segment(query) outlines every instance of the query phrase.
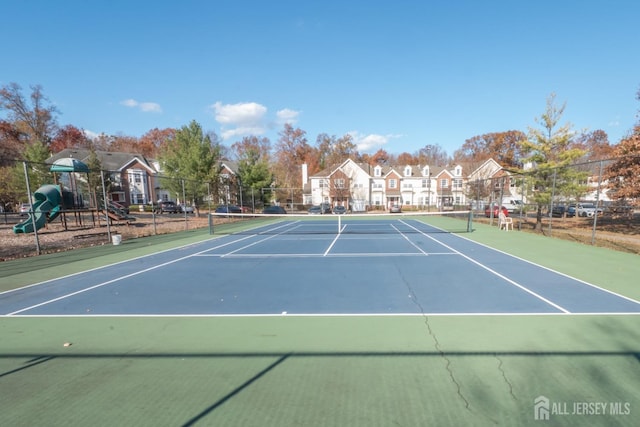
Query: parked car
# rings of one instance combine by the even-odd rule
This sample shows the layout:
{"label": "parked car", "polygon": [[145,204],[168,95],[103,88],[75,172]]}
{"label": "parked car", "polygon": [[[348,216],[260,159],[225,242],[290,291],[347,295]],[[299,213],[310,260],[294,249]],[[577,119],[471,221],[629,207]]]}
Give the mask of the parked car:
{"label": "parked car", "polygon": [[565,206],[559,205],[552,207],[551,216],[553,217],[557,217],[559,218],[564,217],[566,210]]}
{"label": "parked car", "polygon": [[21,203],[19,210],[20,216],[28,215],[30,213],[31,209],[31,205],[28,203]]}
{"label": "parked car", "polygon": [[315,205],[308,209],[308,214],[313,215],[318,215],[323,213],[322,211],[322,207],[318,205]]}
{"label": "parked car", "polygon": [[485,207],[485,216],[488,218],[492,216],[496,218],[499,217],[500,209],[504,214],[504,215],[508,217],[509,213],[506,207],[502,205],[499,209],[498,205],[493,205],[493,213],[490,206]]}
{"label": "parked car", "polygon": [[333,207],[333,214],[346,214],[347,211],[345,207],[340,205]]}
{"label": "parked car", "polygon": [[233,205],[221,205],[216,208],[215,213],[231,213],[233,214],[242,213],[242,209],[240,207]]}
{"label": "parked car", "polygon": [[571,204],[567,207],[566,212],[566,216],[569,217],[574,217],[576,214],[576,204]]}
{"label": "parked car", "polygon": [[320,205],[322,212],[322,214],[328,214],[332,213],[332,209],[330,204],[325,202]]}
{"label": "parked car", "polygon": [[179,207],[179,211],[182,213],[192,214],[196,211],[194,211],[194,207],[190,205],[180,204]]}
{"label": "parked car", "polygon": [[285,209],[283,207],[279,206],[268,206],[263,209],[263,214],[285,214],[287,213]]}
{"label": "parked car", "polygon": [[395,204],[390,207],[390,213],[401,213],[402,211],[402,209],[400,205]]}
{"label": "parked car", "polygon": [[593,217],[597,211],[598,215],[601,215],[604,211],[600,208],[596,208],[595,204],[591,203],[577,203],[576,208],[576,215],[580,217]]}
{"label": "parked car", "polygon": [[179,212],[179,208],[177,204],[175,202],[171,201],[162,201],[160,202],[159,202],[156,209],[156,213],[162,214],[163,213],[168,213],[170,214]]}

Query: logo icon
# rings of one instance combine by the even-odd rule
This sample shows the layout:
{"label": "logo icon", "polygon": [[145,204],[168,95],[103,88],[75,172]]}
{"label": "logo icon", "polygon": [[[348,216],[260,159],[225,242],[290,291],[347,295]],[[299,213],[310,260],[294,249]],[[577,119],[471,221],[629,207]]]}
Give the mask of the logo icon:
{"label": "logo icon", "polygon": [[550,410],[550,403],[548,398],[542,395],[534,399],[534,420],[549,420]]}

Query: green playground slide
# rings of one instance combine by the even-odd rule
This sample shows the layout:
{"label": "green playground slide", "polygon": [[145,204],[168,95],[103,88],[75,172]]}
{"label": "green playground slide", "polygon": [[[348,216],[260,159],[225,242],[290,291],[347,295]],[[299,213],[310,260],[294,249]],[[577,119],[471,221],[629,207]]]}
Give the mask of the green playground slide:
{"label": "green playground slide", "polygon": [[62,199],[59,186],[48,184],[40,187],[34,194],[34,201],[32,205],[32,211],[26,220],[14,226],[13,230],[15,234],[22,233],[30,233],[34,231],[34,223],[37,230],[44,226],[46,222],[52,221],[60,214],[61,208],[60,204]]}

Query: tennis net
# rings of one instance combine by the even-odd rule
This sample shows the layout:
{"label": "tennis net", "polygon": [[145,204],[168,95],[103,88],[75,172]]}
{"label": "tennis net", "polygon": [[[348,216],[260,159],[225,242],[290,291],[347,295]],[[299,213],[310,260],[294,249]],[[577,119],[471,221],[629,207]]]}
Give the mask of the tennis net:
{"label": "tennis net", "polygon": [[470,211],[449,211],[441,212],[379,213],[364,213],[339,215],[331,214],[320,215],[300,214],[210,214],[210,224],[214,234],[367,234],[449,233],[464,233],[472,231],[472,215]]}

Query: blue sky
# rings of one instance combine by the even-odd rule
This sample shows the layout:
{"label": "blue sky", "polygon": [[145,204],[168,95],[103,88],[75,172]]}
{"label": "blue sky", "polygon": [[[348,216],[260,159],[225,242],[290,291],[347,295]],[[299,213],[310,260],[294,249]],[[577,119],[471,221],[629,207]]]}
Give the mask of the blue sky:
{"label": "blue sky", "polygon": [[616,144],[635,124],[640,104],[634,97],[640,86],[640,32],[637,28],[640,3],[632,0],[582,1],[361,1],[224,1],[32,0],[3,3],[0,37],[3,42],[0,85],[17,82],[28,96],[30,85],[41,84],[45,95],[60,109],[59,124],[71,124],[92,133],[139,136],[154,128],[181,127],[193,120],[222,136],[228,145],[251,133],[276,141],[285,121],[306,131],[312,145],[320,133],[339,136],[351,133],[362,152],[372,153],[381,147],[391,153],[414,152],[427,145],[438,144],[451,155],[468,138],[490,132],[528,129],[544,111],[547,97],[553,92],[559,102],[566,102],[564,121],[572,123],[576,131],[603,129]]}

